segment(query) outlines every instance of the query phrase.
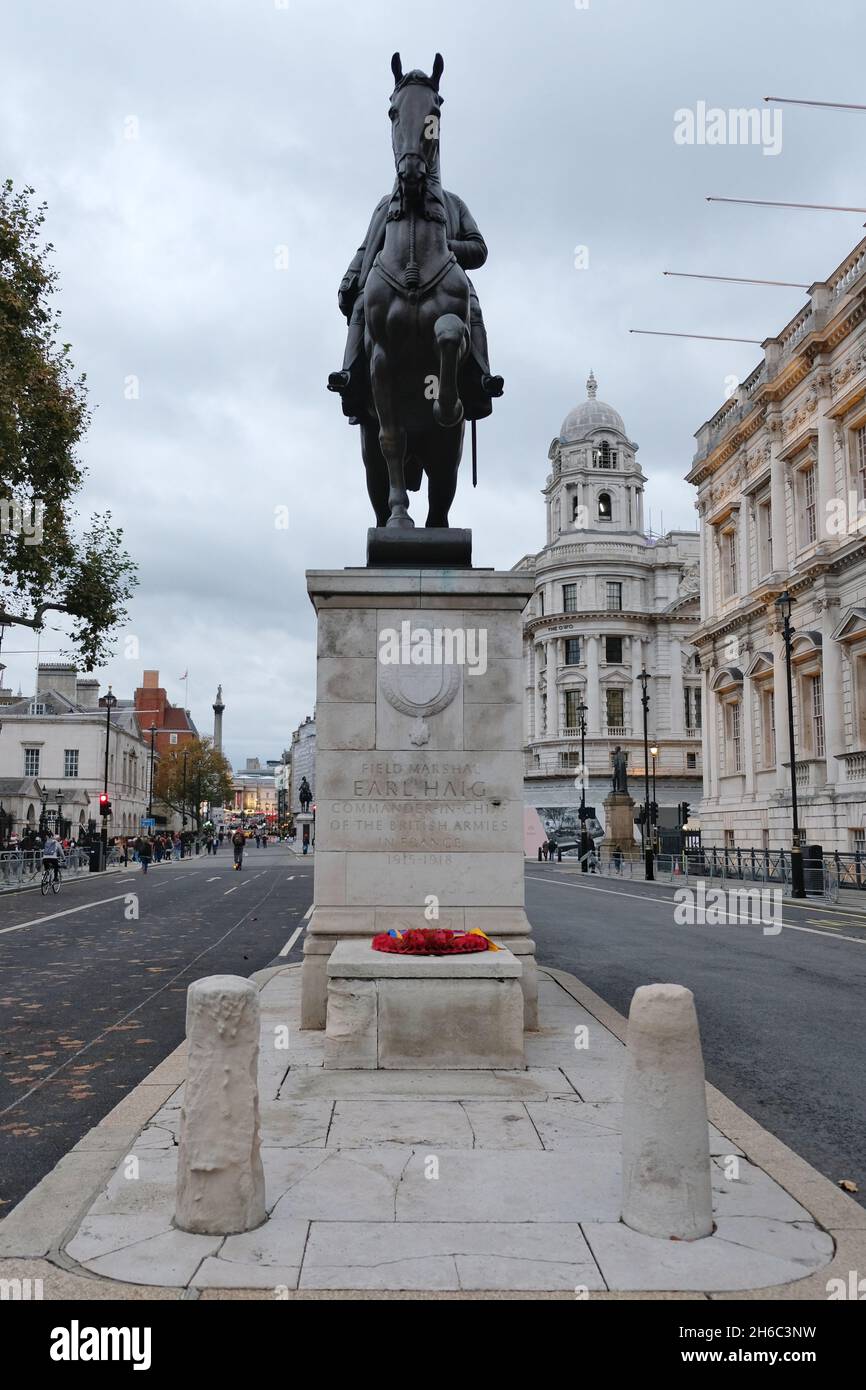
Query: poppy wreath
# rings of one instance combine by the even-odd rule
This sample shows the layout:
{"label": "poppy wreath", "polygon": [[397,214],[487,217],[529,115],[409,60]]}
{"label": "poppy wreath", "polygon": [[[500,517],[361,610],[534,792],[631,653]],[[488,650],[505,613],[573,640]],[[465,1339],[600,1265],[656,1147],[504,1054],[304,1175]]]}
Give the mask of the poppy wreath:
{"label": "poppy wreath", "polygon": [[447,929],[411,929],[399,936],[382,933],[373,938],[372,945],[375,950],[414,955],[446,955],[489,950],[489,943],[484,935],[456,933]]}

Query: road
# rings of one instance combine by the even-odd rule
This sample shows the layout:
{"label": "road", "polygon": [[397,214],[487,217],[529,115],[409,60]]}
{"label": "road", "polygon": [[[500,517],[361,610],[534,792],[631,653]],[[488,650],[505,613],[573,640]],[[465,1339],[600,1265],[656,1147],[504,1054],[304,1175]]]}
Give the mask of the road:
{"label": "road", "polygon": [[[275,844],[258,851],[252,844],[240,874],[233,870],[228,846],[215,856],[152,866],[146,876],[132,864],[129,872],[90,876],[65,882],[60,895],[45,897],[32,891],[0,897],[0,1215],[9,1210],[77,1141],[184,1039],[186,987],[205,974],[228,973],[246,976],[274,961],[302,920],[312,898],[312,863]],[[304,935],[300,933],[287,960],[299,960]]]}
{"label": "road", "polygon": [[695,994],[708,1080],[833,1181],[852,1180],[860,1186],[857,1200],[866,1206],[866,1031],[864,1027],[864,993],[866,989],[866,915],[853,891],[843,896],[838,908],[784,901],[781,932],[767,935],[759,924],[677,925],[671,886],[583,875],[568,865],[528,866],[525,895],[540,962],[572,972],[625,1015],[634,991],[641,983],[672,982],[686,985]]}

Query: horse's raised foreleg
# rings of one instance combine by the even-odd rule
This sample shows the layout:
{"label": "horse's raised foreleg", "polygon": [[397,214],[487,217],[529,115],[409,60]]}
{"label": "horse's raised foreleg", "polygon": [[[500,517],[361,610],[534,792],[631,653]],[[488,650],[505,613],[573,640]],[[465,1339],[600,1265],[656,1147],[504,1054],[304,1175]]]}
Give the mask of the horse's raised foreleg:
{"label": "horse's raised foreleg", "polygon": [[467,349],[467,332],[465,322],[455,314],[444,314],[435,320],[434,335],[439,353],[439,372],[438,395],[433,407],[433,415],[437,424],[445,428],[455,427],[463,420],[463,408],[458,393],[458,366]]}
{"label": "horse's raised foreleg", "polygon": [[386,355],[382,346],[374,346],[370,355],[371,382],[375,406],[379,421],[379,444],[387,466],[389,483],[388,500],[389,515],[386,525],[392,528],[411,528],[415,525],[408,513],[409,498],[405,480],[405,462],[407,447],[407,433],[399,422]]}

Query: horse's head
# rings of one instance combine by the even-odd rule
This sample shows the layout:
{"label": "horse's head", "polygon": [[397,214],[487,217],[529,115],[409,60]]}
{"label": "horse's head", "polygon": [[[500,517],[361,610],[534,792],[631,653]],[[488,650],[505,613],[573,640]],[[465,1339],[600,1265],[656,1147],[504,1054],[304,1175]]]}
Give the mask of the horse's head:
{"label": "horse's head", "polygon": [[404,75],[399,53],[394,53],[391,66],[396,84],[390,101],[389,114],[392,125],[392,143],[397,174],[402,188],[411,198],[418,198],[431,174],[438,177],[439,163],[439,113],[443,100],[438,89],[444,65],[441,55],[436,53],[431,76],[415,69]]}

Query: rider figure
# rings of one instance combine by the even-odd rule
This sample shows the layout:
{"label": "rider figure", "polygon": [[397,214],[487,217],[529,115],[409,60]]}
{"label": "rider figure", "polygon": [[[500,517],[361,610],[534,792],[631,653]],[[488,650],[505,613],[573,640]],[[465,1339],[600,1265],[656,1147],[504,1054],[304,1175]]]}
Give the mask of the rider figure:
{"label": "rider figure", "polygon": [[[399,179],[392,193],[382,198],[374,211],[366,237],[352,259],[338,291],[338,306],[348,321],[348,335],[342,370],[329,374],[328,389],[341,394],[343,412],[353,423],[358,423],[366,408],[369,385],[367,374],[359,369],[365,362],[364,344],[365,332],[364,287],[375,258],[383,248],[388,217],[398,189]],[[478,296],[470,280],[470,351],[460,371],[460,394],[466,420],[485,418],[492,413],[491,399],[503,395],[503,378],[491,374],[486,333]],[[456,194],[442,189],[446,215],[448,247],[464,271],[476,269],[485,263],[488,253],[484,239],[468,207]],[[406,81],[421,80],[433,85],[422,73],[413,72],[399,79],[395,94]]]}

